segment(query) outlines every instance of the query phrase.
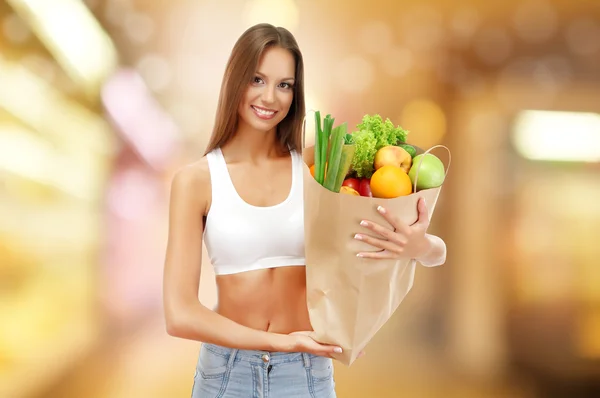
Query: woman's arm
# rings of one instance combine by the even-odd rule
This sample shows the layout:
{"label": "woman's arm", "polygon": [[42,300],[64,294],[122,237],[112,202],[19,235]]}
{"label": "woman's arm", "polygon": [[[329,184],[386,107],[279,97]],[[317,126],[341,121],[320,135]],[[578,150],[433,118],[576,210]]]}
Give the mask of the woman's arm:
{"label": "woman's arm", "polygon": [[166,328],[169,335],[177,337],[205,342],[231,348],[289,352],[294,351],[306,351],[321,355],[328,355],[334,352],[334,347],[315,343],[309,337],[265,332],[243,326],[213,311],[201,304],[198,298],[202,256],[203,220],[210,196],[210,176],[207,163],[201,163],[184,168],[177,172],[172,182],[171,190],[168,240],[164,270],[163,294]]}
{"label": "woman's arm", "polygon": [[429,234],[425,234],[425,239],[426,243],[425,248],[422,255],[416,258],[422,265],[428,267],[432,267],[439,266],[444,264],[446,260],[446,245],[443,239],[437,236]]}
{"label": "woman's arm", "polygon": [[163,298],[167,332],[172,336],[230,347],[276,351],[289,351],[293,349],[294,341],[290,336],[273,334],[248,328],[230,320],[209,309],[200,303],[198,297],[202,258],[203,218],[208,203],[210,188],[210,177],[207,165],[202,163],[192,166],[188,166],[177,172],[172,181],[169,213],[169,229],[164,272]]}
{"label": "woman's arm", "polygon": [[426,233],[430,223],[425,200],[420,198],[417,205],[418,215],[417,221],[409,226],[394,215],[387,212],[387,210],[379,206],[378,210],[382,215],[396,230],[392,231],[374,222],[367,220],[361,221],[361,225],[376,233],[379,237],[374,237],[357,233],[354,237],[380,249],[382,251],[358,253],[357,255],[361,257],[388,259],[406,257],[415,259],[425,266],[431,267],[442,265],[446,262],[446,243],[439,237]]}

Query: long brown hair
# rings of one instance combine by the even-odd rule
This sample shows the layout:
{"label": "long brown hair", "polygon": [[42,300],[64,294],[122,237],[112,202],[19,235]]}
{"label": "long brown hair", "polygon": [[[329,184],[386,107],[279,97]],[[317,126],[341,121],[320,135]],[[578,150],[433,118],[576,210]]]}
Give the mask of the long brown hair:
{"label": "long brown hair", "polygon": [[224,145],[233,138],[237,128],[238,118],[238,108],[244,94],[256,71],[260,57],[265,49],[274,46],[283,48],[291,52],[295,60],[295,73],[294,96],[289,112],[283,120],[278,124],[276,133],[278,141],[284,149],[302,151],[302,127],[305,110],[304,85],[304,68],[302,54],[294,37],[287,29],[267,24],[258,24],[246,30],[240,37],[235,44],[228,61],[221,87],[213,130],[205,154]]}

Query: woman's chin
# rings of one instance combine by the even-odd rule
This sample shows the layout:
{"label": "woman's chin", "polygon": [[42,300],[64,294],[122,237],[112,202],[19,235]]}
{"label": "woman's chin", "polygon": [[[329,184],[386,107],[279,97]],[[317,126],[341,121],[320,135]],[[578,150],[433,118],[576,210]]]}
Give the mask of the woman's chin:
{"label": "woman's chin", "polygon": [[252,128],[260,132],[267,133],[268,133],[274,130],[279,122],[275,122],[272,120],[260,120],[256,121],[256,120],[251,123]]}

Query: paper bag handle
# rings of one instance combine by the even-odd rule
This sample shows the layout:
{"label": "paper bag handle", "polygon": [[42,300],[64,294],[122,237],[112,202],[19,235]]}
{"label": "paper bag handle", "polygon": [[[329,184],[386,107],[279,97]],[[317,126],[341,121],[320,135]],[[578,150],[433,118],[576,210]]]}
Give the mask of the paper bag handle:
{"label": "paper bag handle", "polygon": [[413,192],[417,192],[417,185],[419,172],[423,161],[426,155],[434,149],[437,148],[442,148],[446,150],[448,154],[448,160],[445,171],[444,182],[448,173],[449,167],[450,169],[451,159],[451,153],[449,149],[445,146],[443,145],[437,145],[430,147],[430,148],[422,154],[425,156],[422,156],[417,167],[413,188],[414,188]]}
{"label": "paper bag handle", "polygon": [[305,129],[306,123],[306,118],[311,111],[314,115],[316,112],[316,111],[312,109],[308,109],[310,110],[307,110],[304,116],[302,126],[302,135],[301,139],[302,143],[302,148],[300,149],[304,150],[305,149],[305,145],[306,127]]}

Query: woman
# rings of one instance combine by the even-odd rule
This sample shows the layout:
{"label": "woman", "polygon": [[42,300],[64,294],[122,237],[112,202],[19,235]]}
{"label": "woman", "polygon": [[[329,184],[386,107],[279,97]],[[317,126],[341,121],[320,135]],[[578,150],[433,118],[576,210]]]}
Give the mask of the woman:
{"label": "woman", "polygon": [[[335,397],[331,355],[342,349],[313,341],[307,334],[311,329],[306,302],[304,265],[301,138],[303,117],[305,113],[302,55],[294,38],[286,29],[260,24],[247,30],[235,44],[225,71],[213,132],[205,156],[176,172],[172,184],[168,243],[164,277],[164,301],[167,330],[170,335],[203,342],[197,366],[192,397]],[[419,203],[420,221],[410,227],[396,222],[392,215],[386,214],[387,219],[397,228],[393,233],[371,222],[366,228],[381,235],[379,239],[356,235],[382,251],[372,253],[357,253],[366,257],[391,258],[402,252],[428,265],[442,264],[445,260],[445,246],[442,240],[424,233],[428,224],[424,203]],[[215,270],[219,303],[214,312],[198,302],[198,293],[203,239]]]}

